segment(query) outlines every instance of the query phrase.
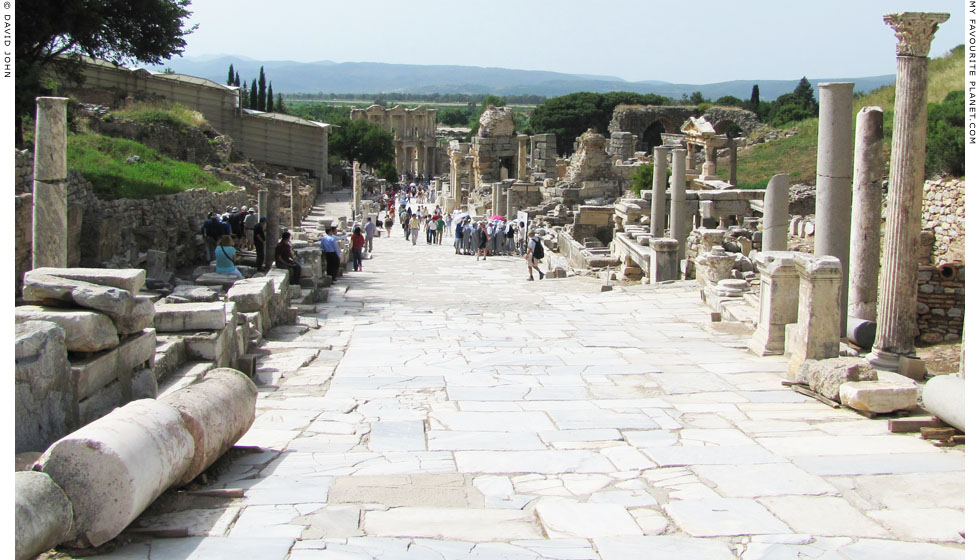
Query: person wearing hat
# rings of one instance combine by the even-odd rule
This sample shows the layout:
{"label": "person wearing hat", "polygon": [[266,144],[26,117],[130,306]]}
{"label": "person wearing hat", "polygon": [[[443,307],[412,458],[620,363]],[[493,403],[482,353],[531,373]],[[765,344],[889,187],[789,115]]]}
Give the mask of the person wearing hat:
{"label": "person wearing hat", "polygon": [[267,270],[265,257],[266,241],[266,235],[265,228],[268,221],[266,217],[262,217],[254,227],[253,230],[253,238],[255,246],[256,257],[255,266],[258,271],[263,271]]}
{"label": "person wearing hat", "polygon": [[250,250],[255,250],[254,239],[254,227],[258,222],[259,218],[254,207],[250,207],[244,219],[244,227],[246,238],[245,247]]}

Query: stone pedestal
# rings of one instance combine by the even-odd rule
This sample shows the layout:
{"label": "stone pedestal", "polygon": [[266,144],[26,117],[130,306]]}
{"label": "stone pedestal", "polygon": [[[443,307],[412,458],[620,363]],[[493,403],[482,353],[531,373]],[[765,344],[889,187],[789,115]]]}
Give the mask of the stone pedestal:
{"label": "stone pedestal", "polygon": [[651,282],[662,282],[680,279],[680,271],[678,253],[678,248],[679,244],[676,240],[668,238],[650,238],[649,245],[653,251],[649,269]]}
{"label": "stone pedestal", "polygon": [[899,355],[914,355],[914,338],[917,326],[917,258],[921,225],[927,110],[927,71],[929,47],[939,24],[947,20],[950,14],[904,12],[885,16],[884,21],[894,29],[899,40],[897,47],[898,64],[887,211],[883,262],[880,276],[876,339],[868,361],[877,368],[897,371]]}
{"label": "stone pedestal", "polygon": [[686,200],[686,184],[685,151],[681,149],[675,149],[672,153],[671,202],[669,229],[670,227],[670,237],[678,242],[678,261],[684,260],[686,252],[686,242],[690,221],[687,215]]}
{"label": "stone pedestal", "polygon": [[854,263],[848,279],[848,299],[847,316],[868,321],[875,321],[877,314],[878,277],[880,265],[881,196],[883,126],[883,113],[880,107],[863,107],[857,116],[850,248],[851,257]]}
{"label": "stone pedestal", "polygon": [[840,317],[839,298],[841,287],[841,267],[838,259],[831,256],[820,257],[803,253],[795,253],[794,258],[800,283],[797,316],[797,323],[786,328],[786,352],[791,354],[788,366],[789,376],[793,380],[801,362],[810,359],[820,360],[839,356],[840,343]]}
{"label": "stone pedestal", "polygon": [[853,82],[819,83],[819,118],[816,191],[816,226],[814,244],[814,254],[818,256],[835,256],[840,262],[843,288],[840,294],[840,336],[846,335],[847,290],[850,246],[851,190],[853,167]]}
{"label": "stone pedestal", "polygon": [[789,174],[782,173],[773,176],[767,185],[764,201],[762,251],[786,251],[788,247],[787,242],[788,236],[789,200]]}
{"label": "stone pedestal", "polygon": [[652,186],[653,193],[651,205],[651,234],[655,237],[659,238],[664,236],[667,213],[666,203],[667,159],[670,148],[666,146],[658,146],[653,149],[654,155],[654,170]]}
{"label": "stone pedestal", "polygon": [[784,354],[785,348],[785,325],[797,322],[799,299],[799,275],[796,269],[794,253],[786,251],[767,252],[763,251],[755,255],[760,277],[759,314],[756,330],[747,345],[750,350],[760,356]]}
{"label": "stone pedestal", "polygon": [[67,174],[66,155],[67,141],[66,116],[67,98],[55,97],[38,97],[35,136],[35,152],[32,235],[32,267],[67,267],[67,193],[66,178]]}

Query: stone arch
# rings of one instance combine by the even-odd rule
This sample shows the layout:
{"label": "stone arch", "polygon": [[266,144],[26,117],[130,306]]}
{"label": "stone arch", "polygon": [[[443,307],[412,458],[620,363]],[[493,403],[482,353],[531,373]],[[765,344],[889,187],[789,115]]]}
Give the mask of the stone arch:
{"label": "stone arch", "polygon": [[665,119],[657,119],[652,122],[640,136],[636,147],[637,151],[651,152],[654,147],[663,145],[662,134],[667,132],[667,127],[671,124]]}

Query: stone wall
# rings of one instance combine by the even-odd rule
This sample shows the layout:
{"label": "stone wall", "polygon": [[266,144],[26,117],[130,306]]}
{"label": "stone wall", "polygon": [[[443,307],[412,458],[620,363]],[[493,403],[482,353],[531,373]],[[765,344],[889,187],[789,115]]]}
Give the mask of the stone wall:
{"label": "stone wall", "polygon": [[918,274],[918,315],[917,319],[919,332],[917,343],[926,344],[933,344],[946,341],[959,341],[962,335],[965,300],[965,267],[961,264],[949,264],[938,267],[930,266],[920,266]]}
{"label": "stone wall", "polygon": [[932,264],[938,265],[949,262],[965,262],[965,179],[952,179],[936,181],[926,181],[924,187],[922,215],[922,229],[933,232],[935,239],[932,249]]}

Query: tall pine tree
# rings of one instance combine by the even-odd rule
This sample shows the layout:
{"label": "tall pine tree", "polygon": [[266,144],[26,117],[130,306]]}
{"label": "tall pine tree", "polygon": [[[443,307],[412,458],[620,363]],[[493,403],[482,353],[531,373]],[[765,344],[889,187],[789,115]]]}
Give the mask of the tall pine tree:
{"label": "tall pine tree", "polygon": [[259,98],[256,80],[253,78],[251,85],[251,90],[249,98],[249,108],[254,110],[258,108],[258,102]]}
{"label": "tall pine tree", "polygon": [[235,83],[235,73],[234,69],[233,64],[230,64],[229,67],[227,79],[227,85],[234,85]]}
{"label": "tall pine tree", "polygon": [[815,116],[817,113],[817,103],[814,95],[814,91],[810,83],[805,76],[800,81],[792,94],[799,99],[805,110],[809,111]]}
{"label": "tall pine tree", "polygon": [[265,110],[268,112],[274,112],[275,108],[274,107],[274,102],[273,89],[270,81],[268,88],[268,92],[266,96],[266,106]]}
{"label": "tall pine tree", "polygon": [[264,67],[260,67],[260,73],[258,83],[258,93],[257,110],[265,110],[266,106],[266,80],[264,72]]}

